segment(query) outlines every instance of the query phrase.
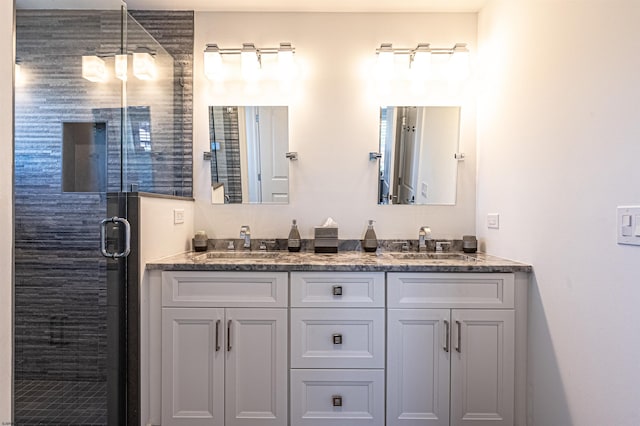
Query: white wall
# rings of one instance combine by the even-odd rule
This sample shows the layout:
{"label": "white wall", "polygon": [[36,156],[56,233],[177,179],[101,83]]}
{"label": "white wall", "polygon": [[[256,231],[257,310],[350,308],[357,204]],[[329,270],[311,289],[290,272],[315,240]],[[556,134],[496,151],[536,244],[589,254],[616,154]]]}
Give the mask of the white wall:
{"label": "white wall", "polygon": [[[640,337],[636,315],[640,298],[640,247],[616,245],[615,218],[617,205],[640,204],[640,81],[638,77],[640,66],[640,4],[636,1],[492,0],[479,17],[480,70],[478,108],[478,233],[487,252],[532,263],[536,272],[530,291],[529,373],[529,422],[537,426],[640,425]],[[486,214],[500,212],[500,230],[486,230]]]}
{"label": "white wall", "polygon": [[[159,376],[159,363],[153,364],[160,357],[152,357],[151,353],[160,353],[160,346],[150,348],[150,341],[159,342],[159,337],[152,339],[149,333],[149,320],[160,322],[160,310],[150,312],[150,306],[162,306],[159,302],[154,304],[150,299],[160,294],[160,288],[151,289],[149,273],[146,269],[146,263],[152,260],[191,250],[191,239],[194,233],[194,205],[192,201],[179,200],[149,196],[140,196],[140,258],[139,269],[142,273],[140,286],[141,358],[142,362],[140,372],[142,389],[141,412],[142,424],[160,424],[159,411],[160,390],[159,386],[151,389],[149,376],[153,370]],[[174,209],[183,209],[185,222],[181,224],[174,224]]]}
{"label": "white wall", "polygon": [[14,12],[13,1],[4,1],[0,6],[0,57],[4,59],[0,61],[0,91],[0,151],[2,162],[0,169],[0,344],[0,423],[11,421],[12,358],[13,339],[12,335],[13,265],[13,185],[12,181],[13,169],[13,86],[14,42]]}
{"label": "white wall", "polygon": [[[397,47],[414,47],[420,42],[429,42],[435,47],[452,47],[455,42],[466,42],[474,54],[477,34],[477,14],[405,14],[195,13],[194,111],[194,195],[196,199],[196,228],[205,230],[210,237],[222,238],[237,237],[241,225],[249,224],[255,237],[287,237],[292,218],[297,218],[303,238],[312,238],[312,226],[320,225],[330,215],[340,224],[340,238],[362,238],[368,219],[375,219],[378,238],[416,238],[420,225],[430,225],[436,238],[459,237],[475,232],[475,149],[476,119],[474,86],[470,82],[462,89],[441,84],[428,87],[427,94],[399,85],[392,94],[381,94],[373,87],[371,72],[376,59],[375,50],[384,42],[391,42]],[[467,153],[467,160],[460,164],[457,206],[377,206],[377,164],[368,160],[369,151],[378,151],[379,106],[384,105],[462,105],[461,150]],[[208,149],[208,105],[290,105],[290,150],[299,152],[299,160],[291,163],[290,205],[211,205],[209,162],[202,161],[202,152]],[[261,93],[249,94],[239,84],[227,83],[225,92],[221,92],[203,76],[202,53],[207,43],[216,43],[222,48],[239,47],[245,42],[253,42],[259,47],[273,47],[284,41],[290,41],[296,49],[296,60],[302,67],[301,79],[290,94],[283,94],[276,85],[263,84]]]}

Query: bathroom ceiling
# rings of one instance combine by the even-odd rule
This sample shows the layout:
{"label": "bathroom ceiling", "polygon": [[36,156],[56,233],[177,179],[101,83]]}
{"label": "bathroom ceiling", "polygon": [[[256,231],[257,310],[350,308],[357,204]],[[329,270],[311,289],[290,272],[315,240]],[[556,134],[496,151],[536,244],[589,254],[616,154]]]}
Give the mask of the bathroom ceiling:
{"label": "bathroom ceiling", "polygon": [[[475,12],[481,9],[487,0],[179,0],[125,0],[129,9],[148,10],[180,10],[213,11],[268,12]],[[105,5],[119,4],[119,0],[16,0],[17,8],[70,9],[106,9]]]}
{"label": "bathroom ceiling", "polygon": [[407,12],[411,11],[424,12],[474,12],[479,10],[487,0],[183,0],[179,1],[171,0],[127,0],[128,8],[133,9],[183,9],[201,11],[249,11],[282,12],[286,11],[297,12]]}

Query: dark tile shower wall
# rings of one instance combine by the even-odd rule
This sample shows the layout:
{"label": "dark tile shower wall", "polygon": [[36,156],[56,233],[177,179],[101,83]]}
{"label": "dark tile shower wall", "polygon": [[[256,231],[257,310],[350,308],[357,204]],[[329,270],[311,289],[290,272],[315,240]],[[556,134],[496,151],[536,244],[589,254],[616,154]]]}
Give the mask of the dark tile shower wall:
{"label": "dark tile shower wall", "polygon": [[176,187],[175,195],[191,197],[193,184],[192,177],[193,93],[193,60],[194,16],[192,11],[143,11],[133,10],[129,12],[145,29],[153,38],[157,40],[174,59],[174,75],[178,77],[174,79],[174,87],[173,124],[177,134],[181,134],[183,138],[166,141],[166,145],[173,148],[169,150],[171,161],[169,167],[159,167],[158,172],[167,174],[165,178],[173,181],[180,180],[181,184]]}
{"label": "dark tile shower wall", "polygon": [[[106,194],[90,193],[62,193],[61,186],[62,121],[107,122],[109,158],[108,168],[109,190],[118,190],[119,176],[120,93],[116,83],[91,83],[81,78],[81,56],[92,50],[116,51],[120,44],[120,14],[115,12],[77,11],[34,11],[18,10],[16,20],[17,56],[26,75],[26,82],[16,88],[15,133],[15,270],[15,380],[66,380],[105,381],[106,309],[106,264],[98,253],[98,223],[106,213]],[[150,167],[164,170],[144,190],[167,193],[178,187],[182,195],[191,195],[192,93],[193,12],[139,12],[138,17],[144,26],[149,19],[157,37],[174,41],[168,50],[177,57],[184,73],[180,90],[174,90],[173,112],[183,136],[169,138],[170,147],[163,150],[165,158],[172,157],[171,161],[132,163],[133,173],[148,175]],[[162,128],[152,129],[154,140],[162,140]]]}
{"label": "dark tile shower wall", "polygon": [[218,146],[217,150],[213,152],[211,163],[211,175],[217,178],[217,182],[224,182],[226,202],[231,203],[242,203],[241,163],[238,107],[217,107],[209,109],[209,128],[210,140],[216,142]]}

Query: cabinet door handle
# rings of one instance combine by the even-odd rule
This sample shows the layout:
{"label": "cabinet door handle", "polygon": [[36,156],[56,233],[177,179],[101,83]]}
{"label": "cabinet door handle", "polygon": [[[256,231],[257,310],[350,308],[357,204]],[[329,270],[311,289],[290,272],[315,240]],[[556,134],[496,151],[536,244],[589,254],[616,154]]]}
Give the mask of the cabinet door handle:
{"label": "cabinet door handle", "polygon": [[334,296],[342,296],[343,292],[343,290],[342,286],[338,285],[334,285],[332,288],[332,292]]}
{"label": "cabinet door handle", "polygon": [[342,334],[333,334],[332,336],[332,340],[334,345],[342,345],[343,341],[343,337]]}
{"label": "cabinet door handle", "polygon": [[448,320],[444,320],[445,330],[445,339],[444,346],[443,348],[445,352],[449,352],[450,331],[450,325]]}
{"label": "cabinet door handle", "polygon": [[217,352],[221,349],[219,339],[219,328],[221,321],[219,320],[216,321],[215,330],[215,351]]}
{"label": "cabinet door handle", "polygon": [[457,332],[457,344],[456,351],[460,353],[462,348],[461,345],[461,322],[456,320]]}
{"label": "cabinet door handle", "polygon": [[341,407],[343,404],[341,395],[333,395],[332,398],[332,405],[335,407]]}
{"label": "cabinet door handle", "polygon": [[228,320],[227,325],[227,350],[228,352],[231,351],[232,347],[231,342],[231,330],[232,320]]}

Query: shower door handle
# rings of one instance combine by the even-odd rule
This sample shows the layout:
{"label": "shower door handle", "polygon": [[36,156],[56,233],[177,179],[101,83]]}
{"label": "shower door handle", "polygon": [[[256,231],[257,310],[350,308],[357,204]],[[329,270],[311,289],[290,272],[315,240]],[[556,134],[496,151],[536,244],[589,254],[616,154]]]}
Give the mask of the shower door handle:
{"label": "shower door handle", "polygon": [[[100,226],[100,245],[102,256],[114,259],[127,257],[130,252],[131,230],[130,224],[126,219],[115,216],[113,217],[102,220]],[[121,224],[124,226],[125,235],[124,250],[118,253],[111,253],[107,251],[106,228],[108,223]]]}

